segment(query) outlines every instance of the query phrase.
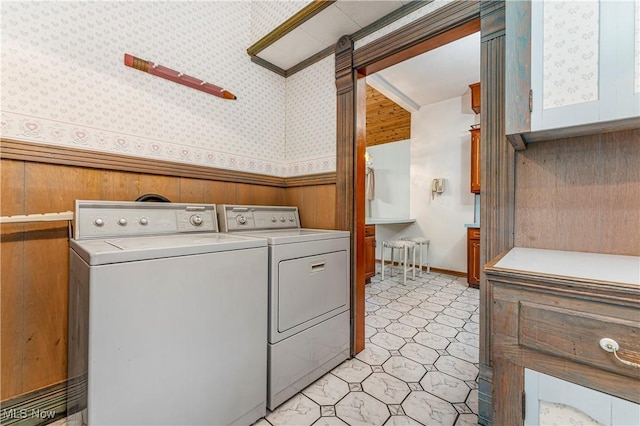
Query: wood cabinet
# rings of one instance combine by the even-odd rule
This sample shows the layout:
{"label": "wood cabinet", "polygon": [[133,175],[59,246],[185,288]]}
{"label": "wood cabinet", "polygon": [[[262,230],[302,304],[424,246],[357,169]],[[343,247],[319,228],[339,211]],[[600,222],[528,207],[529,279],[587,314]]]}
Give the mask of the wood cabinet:
{"label": "wood cabinet", "polygon": [[479,287],[480,277],[480,228],[467,228],[467,281],[470,287]]}
{"label": "wood cabinet", "polygon": [[480,128],[474,128],[470,130],[471,136],[471,160],[470,189],[472,193],[480,194],[480,175],[481,171],[480,154]]}
{"label": "wood cabinet", "polygon": [[640,114],[640,76],[635,68],[640,49],[635,27],[640,24],[640,4],[636,1],[618,1],[562,2],[544,0],[505,2],[506,30],[505,46],[507,58],[505,76],[505,131],[516,148],[536,136],[529,133],[554,129],[566,129],[564,136],[578,135],[587,128],[591,133],[636,125]]}
{"label": "wood cabinet", "polygon": [[480,83],[470,84],[469,86],[471,90],[471,107],[473,111],[477,114],[481,113],[480,112]]}
{"label": "wood cabinet", "polygon": [[365,256],[365,281],[368,282],[370,281],[371,277],[375,276],[376,272],[376,262],[375,258],[376,246],[375,233],[376,225],[365,225],[365,248],[364,252]]}
{"label": "wood cabinet", "polygon": [[[525,411],[527,419],[536,414],[524,409],[524,401],[536,398],[523,393],[526,387],[531,388],[525,370],[532,370],[559,380],[564,388],[574,384],[628,401],[638,414],[640,370],[617,360],[613,353],[603,350],[600,345],[601,338],[610,338],[619,343],[618,357],[633,362],[640,363],[640,324],[637,320],[640,309],[640,288],[637,273],[638,257],[550,250],[515,248],[491,262],[484,269],[487,279],[487,302],[491,307],[487,333],[491,338],[489,354],[493,362],[493,424],[508,425],[522,425]],[[573,405],[562,392],[554,392],[559,398],[544,396],[545,401],[569,405],[584,411],[579,405]],[[615,408],[612,400],[612,408],[621,413],[628,412],[622,407]]]}

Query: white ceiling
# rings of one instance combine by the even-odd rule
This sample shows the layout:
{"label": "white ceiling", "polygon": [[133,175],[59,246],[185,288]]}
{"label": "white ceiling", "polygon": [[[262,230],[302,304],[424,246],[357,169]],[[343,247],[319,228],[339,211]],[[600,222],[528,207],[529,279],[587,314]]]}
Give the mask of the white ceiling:
{"label": "white ceiling", "polygon": [[469,85],[480,81],[480,33],[475,33],[378,72],[367,78],[367,83],[409,111],[416,111],[419,107],[432,104],[463,95],[469,91]]}
{"label": "white ceiling", "polygon": [[341,36],[354,33],[410,2],[409,0],[389,0],[381,1],[359,0],[338,0],[314,16],[257,54],[257,56],[284,70],[288,69],[337,42]]}

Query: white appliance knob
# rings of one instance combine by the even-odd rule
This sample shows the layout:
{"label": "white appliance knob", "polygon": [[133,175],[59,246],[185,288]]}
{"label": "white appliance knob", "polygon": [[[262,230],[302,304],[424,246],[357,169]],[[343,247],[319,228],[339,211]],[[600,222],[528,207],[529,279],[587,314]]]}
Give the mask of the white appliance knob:
{"label": "white appliance knob", "polygon": [[281,222],[285,222],[285,220],[284,216],[281,216],[280,219]]}
{"label": "white appliance knob", "polygon": [[271,219],[271,221],[275,223],[277,220],[275,216],[272,216]]}
{"label": "white appliance knob", "polygon": [[294,216],[290,216],[289,219],[290,222],[293,222],[294,220]]}
{"label": "white appliance knob", "polygon": [[147,225],[148,223],[148,219],[145,217],[143,217],[139,219],[139,224],[142,225]]}
{"label": "white appliance knob", "polygon": [[95,218],[94,224],[99,227],[102,227],[104,224],[104,220],[101,218],[97,218],[96,220]]}
{"label": "white appliance knob", "polygon": [[199,226],[202,225],[203,221],[202,217],[196,214],[197,215],[192,215],[189,220],[191,224],[195,226]]}
{"label": "white appliance knob", "polygon": [[118,220],[118,224],[122,226],[124,226],[128,223],[127,222],[126,218],[121,218]]}
{"label": "white appliance knob", "polygon": [[236,218],[237,223],[240,224],[245,224],[246,222],[246,218],[242,215],[237,215]]}

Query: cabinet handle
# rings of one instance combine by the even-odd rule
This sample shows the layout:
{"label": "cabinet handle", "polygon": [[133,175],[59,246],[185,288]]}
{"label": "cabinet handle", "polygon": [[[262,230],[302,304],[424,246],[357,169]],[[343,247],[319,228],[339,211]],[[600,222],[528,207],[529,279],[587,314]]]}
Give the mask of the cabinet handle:
{"label": "cabinet handle", "polygon": [[602,338],[599,343],[601,348],[607,352],[613,353],[616,359],[622,363],[629,366],[636,368],[640,368],[640,364],[629,361],[622,359],[618,356],[617,352],[620,348],[619,344],[615,340],[608,338]]}

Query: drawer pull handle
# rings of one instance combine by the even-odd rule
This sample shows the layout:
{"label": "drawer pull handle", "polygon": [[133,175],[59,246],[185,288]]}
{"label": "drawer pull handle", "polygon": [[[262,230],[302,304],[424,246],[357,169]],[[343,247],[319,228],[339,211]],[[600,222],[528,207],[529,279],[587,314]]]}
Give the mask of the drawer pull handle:
{"label": "drawer pull handle", "polygon": [[324,261],[313,264],[311,264],[310,267],[312,273],[317,272],[319,272],[325,270],[325,268],[326,262]]}
{"label": "drawer pull handle", "polygon": [[615,340],[608,338],[602,338],[599,343],[601,348],[607,352],[613,353],[616,359],[622,363],[629,366],[636,368],[640,368],[640,364],[629,361],[622,359],[618,356],[617,352],[620,348],[619,344]]}

